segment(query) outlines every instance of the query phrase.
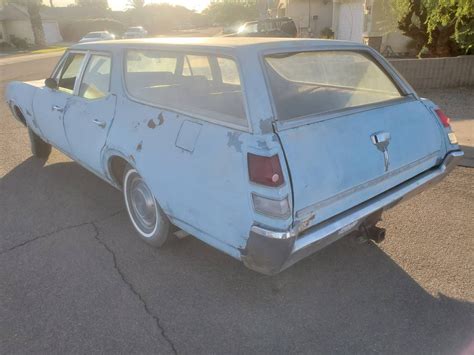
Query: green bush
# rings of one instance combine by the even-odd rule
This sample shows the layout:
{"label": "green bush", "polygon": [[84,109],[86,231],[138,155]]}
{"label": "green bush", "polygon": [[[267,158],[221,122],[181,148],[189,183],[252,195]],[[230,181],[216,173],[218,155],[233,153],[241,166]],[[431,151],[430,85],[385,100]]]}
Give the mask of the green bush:
{"label": "green bush", "polygon": [[60,24],[60,28],[62,36],[65,41],[76,41],[80,40],[83,36],[90,32],[99,31],[108,31],[118,36],[122,35],[126,28],[124,24],[116,20],[105,18],[101,18],[99,19],[86,19],[70,22]]}
{"label": "green bush", "polygon": [[20,38],[13,35],[10,35],[10,41],[13,46],[14,46],[18,49],[27,49],[29,46],[28,40]]}

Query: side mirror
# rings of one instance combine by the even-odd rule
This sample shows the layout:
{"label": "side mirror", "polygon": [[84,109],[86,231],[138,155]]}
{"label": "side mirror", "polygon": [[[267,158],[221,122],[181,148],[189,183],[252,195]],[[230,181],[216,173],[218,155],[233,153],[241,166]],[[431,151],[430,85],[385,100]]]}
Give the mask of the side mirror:
{"label": "side mirror", "polygon": [[58,84],[55,78],[49,78],[45,80],[45,86],[51,89],[56,89],[58,88]]}

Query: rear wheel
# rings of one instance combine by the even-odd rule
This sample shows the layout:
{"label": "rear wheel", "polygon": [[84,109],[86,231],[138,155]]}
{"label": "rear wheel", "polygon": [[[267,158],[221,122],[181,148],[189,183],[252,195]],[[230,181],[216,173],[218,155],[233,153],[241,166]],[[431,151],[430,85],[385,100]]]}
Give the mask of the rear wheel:
{"label": "rear wheel", "polygon": [[123,181],[123,191],[126,208],[132,223],[140,236],[147,243],[156,247],[160,247],[170,238],[171,232],[171,224],[168,218],[161,209],[148,186],[143,179],[133,167],[127,166],[125,169]]}
{"label": "rear wheel", "polygon": [[31,130],[31,128],[28,128],[29,137],[30,139],[31,151],[34,157],[47,160],[51,152],[51,145],[42,140],[42,139]]}

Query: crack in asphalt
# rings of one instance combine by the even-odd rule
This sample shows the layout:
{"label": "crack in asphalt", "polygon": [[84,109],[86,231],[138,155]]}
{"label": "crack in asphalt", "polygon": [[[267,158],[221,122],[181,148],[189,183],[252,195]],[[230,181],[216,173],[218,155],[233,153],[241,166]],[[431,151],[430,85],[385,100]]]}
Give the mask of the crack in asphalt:
{"label": "crack in asphalt", "polygon": [[127,279],[119,267],[116,256],[112,249],[99,237],[100,233],[97,223],[105,221],[121,213],[125,209],[121,209],[99,220],[94,220],[73,225],[62,227],[44,234],[40,235],[16,245],[2,251],[0,251],[0,256],[7,253],[29,244],[35,241],[46,238],[55,234],[72,229],[79,228],[85,226],[92,226],[95,233],[94,238],[99,244],[105,248],[107,252],[111,254],[114,268],[117,272],[123,282],[138,299],[142,304],[146,313],[153,318],[162,336],[171,348],[174,354],[178,354],[175,346],[171,339],[167,335],[165,330],[161,323],[159,317],[152,312],[142,296],[135,288],[131,282],[127,280]]}
{"label": "crack in asphalt", "polygon": [[164,328],[161,323],[160,318],[151,311],[148,305],[143,297],[136,289],[131,282],[127,279],[122,271],[118,265],[117,258],[113,250],[99,237],[100,233],[99,229],[97,226],[96,222],[89,222],[93,227],[95,231],[94,237],[100,245],[101,244],[111,255],[113,260],[113,264],[115,269],[121,278],[123,282],[127,285],[130,290],[138,299],[142,304],[146,313],[153,318],[155,322],[158,329],[159,329],[162,336],[167,342],[171,348],[174,354],[178,354],[174,344],[171,340],[166,333]]}
{"label": "crack in asphalt", "polygon": [[35,241],[46,238],[52,235],[71,229],[79,228],[83,226],[85,226],[91,224],[91,222],[86,222],[78,224],[64,227],[62,227],[52,231],[25,241],[19,244],[13,246],[4,250],[0,251],[0,256],[7,253],[12,251],[29,244]]}
{"label": "crack in asphalt", "polygon": [[27,240],[11,247],[0,251],[0,256],[7,253],[29,244],[38,240],[43,239],[55,234],[68,230],[78,228],[95,223],[99,223],[115,216],[125,210],[121,209],[99,220],[94,220],[73,225],[58,228],[54,230]]}

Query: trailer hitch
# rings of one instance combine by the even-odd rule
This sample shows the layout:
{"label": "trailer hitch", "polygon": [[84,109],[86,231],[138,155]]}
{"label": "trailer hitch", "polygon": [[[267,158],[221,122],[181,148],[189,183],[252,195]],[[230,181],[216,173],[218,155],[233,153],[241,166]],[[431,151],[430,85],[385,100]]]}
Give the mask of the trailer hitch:
{"label": "trailer hitch", "polygon": [[370,226],[365,225],[367,224],[362,224],[360,228],[360,234],[356,237],[356,241],[361,244],[366,242],[370,240],[374,241],[376,243],[381,243],[385,238],[386,233],[386,229],[385,228],[381,228],[374,225]]}

